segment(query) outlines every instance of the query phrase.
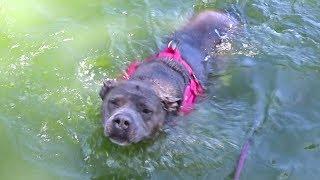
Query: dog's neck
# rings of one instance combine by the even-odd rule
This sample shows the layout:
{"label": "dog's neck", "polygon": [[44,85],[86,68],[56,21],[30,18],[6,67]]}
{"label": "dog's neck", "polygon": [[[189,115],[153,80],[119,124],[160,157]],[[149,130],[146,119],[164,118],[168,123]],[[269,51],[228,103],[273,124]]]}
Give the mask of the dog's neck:
{"label": "dog's neck", "polygon": [[176,62],[163,59],[163,60],[152,61],[144,62],[140,65],[130,79],[135,80],[144,81],[150,84],[153,89],[157,94],[161,100],[167,100],[178,104],[171,104],[177,109],[168,109],[171,111],[177,111],[181,105],[181,101],[183,98],[184,92],[186,87],[189,82],[189,77],[185,69],[180,65]]}
{"label": "dog's neck", "polygon": [[[136,79],[142,81],[148,81],[156,92],[163,102],[166,102],[166,104],[175,105],[175,109],[179,109],[182,114],[186,114],[190,112],[193,108],[198,96],[204,93],[204,89],[197,77],[197,74],[193,70],[189,63],[183,58],[180,51],[177,47],[173,41],[170,41],[167,48],[164,49],[157,54],[146,59],[143,63],[139,62],[134,62],[128,67],[123,76],[124,79],[131,79],[134,75]],[[138,70],[139,72],[135,72]]]}

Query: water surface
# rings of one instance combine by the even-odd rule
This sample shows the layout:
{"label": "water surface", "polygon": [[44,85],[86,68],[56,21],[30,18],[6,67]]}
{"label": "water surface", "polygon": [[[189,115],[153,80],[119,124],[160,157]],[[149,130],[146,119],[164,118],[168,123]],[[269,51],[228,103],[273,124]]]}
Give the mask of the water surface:
{"label": "water surface", "polygon": [[[41,0],[20,1],[16,0],[1,0],[0,5],[0,175],[1,179],[95,179],[128,178],[157,179],[173,178],[180,179],[231,179],[238,156],[245,141],[253,134],[253,142],[241,179],[317,179],[320,172],[320,123],[319,119],[320,99],[320,38],[320,2],[315,0],[291,1],[274,0],[220,1],[151,1],[87,0],[83,1]],[[232,5],[236,7],[244,24],[241,33],[232,41],[227,39],[221,51],[218,62],[209,78],[208,94],[204,100],[198,103],[196,110],[189,116],[183,117],[166,126],[156,139],[125,148],[116,146],[103,137],[100,121],[100,101],[98,93],[103,78],[113,78],[120,74],[127,64],[134,59],[142,59],[155,52],[163,46],[163,38],[182,25],[193,14],[205,9],[229,9]]]}

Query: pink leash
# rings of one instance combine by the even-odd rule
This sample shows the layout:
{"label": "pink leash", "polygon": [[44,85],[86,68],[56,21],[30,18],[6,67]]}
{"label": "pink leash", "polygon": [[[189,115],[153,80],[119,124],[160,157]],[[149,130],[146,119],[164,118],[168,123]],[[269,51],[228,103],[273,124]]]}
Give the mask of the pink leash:
{"label": "pink leash", "polygon": [[236,168],[235,174],[234,176],[234,180],[239,180],[240,178],[241,173],[245,163],[246,159],[248,155],[249,150],[251,142],[251,139],[248,139],[244,145],[243,145],[240,155]]}

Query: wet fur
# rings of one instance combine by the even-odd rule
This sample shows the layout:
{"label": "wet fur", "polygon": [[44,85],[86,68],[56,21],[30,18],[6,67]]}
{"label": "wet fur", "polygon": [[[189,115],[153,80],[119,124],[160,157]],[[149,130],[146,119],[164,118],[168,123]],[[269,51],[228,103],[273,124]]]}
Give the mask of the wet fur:
{"label": "wet fur", "polygon": [[[183,94],[186,87],[189,82],[189,76],[186,69],[181,65],[174,61],[170,61],[166,59],[157,59],[159,60],[147,61],[142,62],[130,79],[118,82],[114,81],[105,81],[100,93],[103,103],[102,109],[104,126],[107,136],[117,136],[116,132],[120,131],[111,129],[115,127],[105,127],[108,126],[114,126],[110,122],[114,116],[125,110],[122,108],[127,108],[126,110],[136,114],[127,115],[126,119],[133,124],[129,133],[122,129],[120,133],[123,137],[114,142],[121,144],[129,144],[133,142],[137,142],[150,137],[163,125],[165,119],[169,117],[176,116],[183,99]],[[230,30],[237,24],[236,20],[224,13],[209,11],[205,11],[191,19],[189,23],[176,32],[170,37],[168,42],[173,41],[181,53],[183,58],[192,68],[199,81],[204,85],[208,74],[206,57],[215,49],[216,45],[220,44],[223,36],[227,35]],[[153,107],[152,116],[145,116],[144,110],[139,109],[139,98],[147,101]],[[113,95],[122,95],[125,102],[122,107],[113,109],[109,108]],[[140,127],[142,122],[147,129]],[[127,133],[125,137],[122,133]],[[140,90],[144,92],[139,94]],[[132,118],[133,115],[136,119]]]}

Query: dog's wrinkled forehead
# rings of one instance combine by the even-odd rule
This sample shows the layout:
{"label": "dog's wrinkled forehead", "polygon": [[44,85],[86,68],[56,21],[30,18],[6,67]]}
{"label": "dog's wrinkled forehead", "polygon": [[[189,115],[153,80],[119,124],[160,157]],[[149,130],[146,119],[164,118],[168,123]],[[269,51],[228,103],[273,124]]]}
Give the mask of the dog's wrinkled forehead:
{"label": "dog's wrinkled forehead", "polygon": [[110,91],[110,92],[107,96],[108,98],[112,98],[112,97],[121,95],[126,97],[129,98],[134,99],[136,98],[141,100],[143,99],[148,102],[153,104],[156,105],[161,102],[160,101],[159,98],[151,87],[151,86],[143,82],[137,81],[121,81],[123,82],[118,82]]}

